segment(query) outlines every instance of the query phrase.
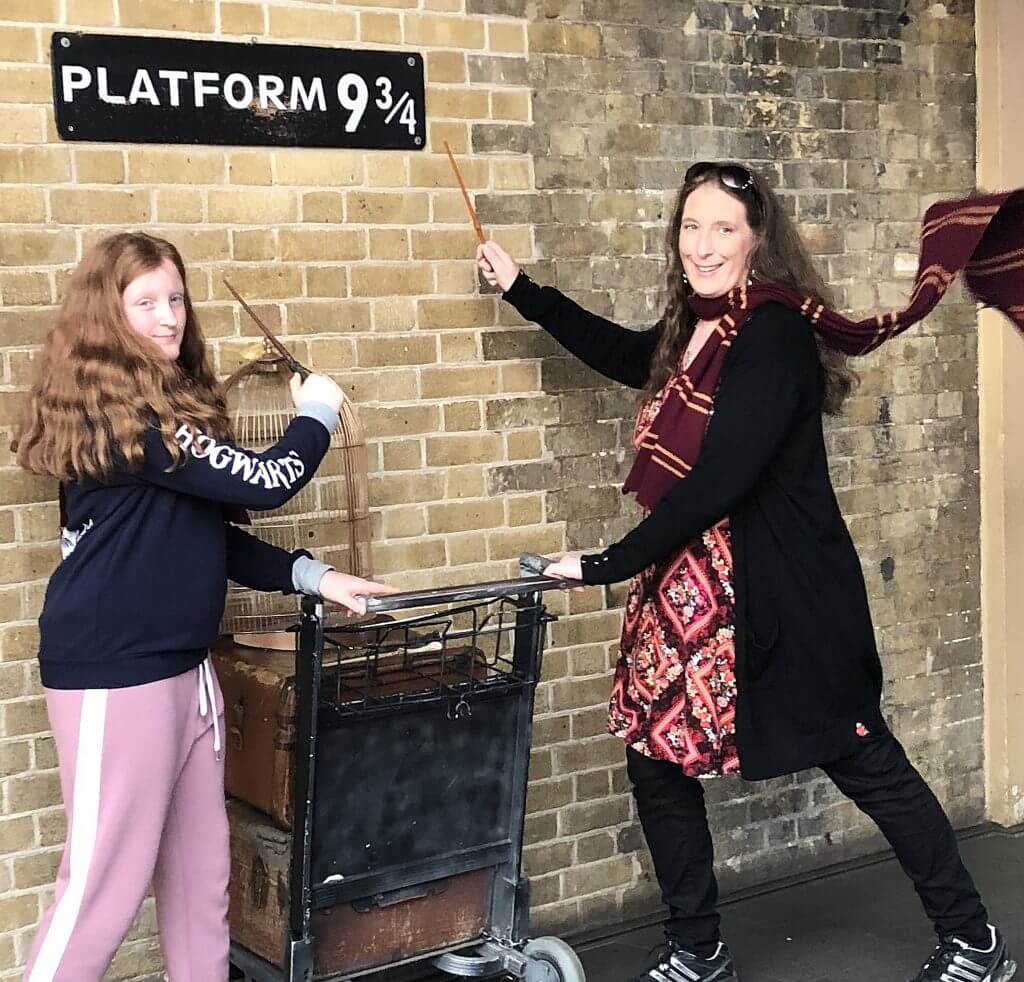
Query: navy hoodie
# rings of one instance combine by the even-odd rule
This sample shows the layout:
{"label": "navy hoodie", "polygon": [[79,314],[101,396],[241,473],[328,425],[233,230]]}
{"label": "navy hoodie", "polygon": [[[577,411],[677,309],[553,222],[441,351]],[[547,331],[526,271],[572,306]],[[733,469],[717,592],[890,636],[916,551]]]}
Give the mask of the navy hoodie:
{"label": "navy hoodie", "polygon": [[262,453],[251,452],[182,426],[175,435],[185,460],[176,469],[157,429],[149,428],[144,438],[144,464],[135,472],[121,471],[102,483],[91,479],[64,484],[66,523],[61,539],[63,559],[49,581],[40,621],[40,667],[43,686],[59,689],[112,688],[137,685],[172,677],[199,665],[216,636],[224,608],[227,580],[262,591],[294,592],[292,573],[296,558],[309,552],[292,553],[263,542],[226,521],[225,508],[260,510],[280,507],[308,483],[325,454],[337,414],[321,403],[305,403],[278,443]]}

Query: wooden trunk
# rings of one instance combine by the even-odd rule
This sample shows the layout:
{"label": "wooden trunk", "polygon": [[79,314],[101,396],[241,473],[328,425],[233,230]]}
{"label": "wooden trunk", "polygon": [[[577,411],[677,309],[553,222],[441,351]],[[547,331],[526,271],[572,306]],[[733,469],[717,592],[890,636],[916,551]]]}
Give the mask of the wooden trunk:
{"label": "wooden trunk", "polygon": [[[494,868],[467,872],[387,896],[370,897],[313,913],[312,926],[315,978],[354,973],[407,960],[423,954],[474,942],[488,928]],[[289,870],[291,835],[239,801],[228,799],[228,813],[231,830],[231,870],[229,920],[232,940],[277,966],[282,967],[289,903]]]}

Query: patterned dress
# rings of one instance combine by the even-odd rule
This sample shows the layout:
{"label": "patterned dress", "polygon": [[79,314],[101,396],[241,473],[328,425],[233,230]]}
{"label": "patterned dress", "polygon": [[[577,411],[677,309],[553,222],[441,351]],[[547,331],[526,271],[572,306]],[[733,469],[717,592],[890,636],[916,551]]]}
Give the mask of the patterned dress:
{"label": "patterned dress", "polygon": [[[679,764],[689,777],[709,777],[739,772],[739,760],[735,742],[735,708],[736,696],[732,559],[728,518],[724,519],[665,562],[647,568],[632,580],[626,605],[620,652],[610,704],[609,731],[646,756]],[[638,444],[657,415],[662,399],[661,394],[640,407],[633,443]]]}

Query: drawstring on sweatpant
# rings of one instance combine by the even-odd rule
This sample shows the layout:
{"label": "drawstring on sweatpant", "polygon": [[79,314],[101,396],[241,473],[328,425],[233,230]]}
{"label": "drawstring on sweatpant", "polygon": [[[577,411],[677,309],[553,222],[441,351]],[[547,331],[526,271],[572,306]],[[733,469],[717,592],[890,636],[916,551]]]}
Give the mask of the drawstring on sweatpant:
{"label": "drawstring on sweatpant", "polygon": [[199,687],[199,710],[201,718],[205,718],[209,707],[212,713],[212,718],[214,737],[214,753],[218,760],[220,759],[221,745],[221,739],[215,693],[213,670],[208,656],[198,667],[199,671],[198,683]]}

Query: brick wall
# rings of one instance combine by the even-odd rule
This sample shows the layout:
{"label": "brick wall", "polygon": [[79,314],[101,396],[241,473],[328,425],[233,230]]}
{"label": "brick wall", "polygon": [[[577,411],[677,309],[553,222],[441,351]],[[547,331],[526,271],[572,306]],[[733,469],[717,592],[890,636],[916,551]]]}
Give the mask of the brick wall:
{"label": "brick wall", "polygon": [[[94,238],[124,225],[150,228],[178,243],[191,267],[191,288],[220,371],[231,371],[254,331],[227,300],[219,279],[226,273],[302,358],[336,375],[356,401],[369,436],[376,570],[406,587],[509,573],[519,551],[591,546],[617,537],[635,517],[615,488],[625,472],[633,397],[582,370],[479,285],[470,256],[475,242],[439,146],[451,142],[489,230],[546,281],[630,325],[651,323],[660,309],[662,222],[679,175],[692,158],[732,156],[761,163],[782,194],[847,308],[900,305],[912,274],[917,219],[930,199],[970,188],[974,175],[973,27],[970,3],[910,1],[907,24],[899,24],[902,0],[780,3],[772,6],[679,0],[384,0],[326,5],[278,0],[5,0],[0,9],[0,429],[9,427],[68,272]],[[863,386],[828,434],[836,486],[863,556],[886,669],[888,715],[959,825],[983,818],[974,311],[956,294],[922,327],[862,364]],[[426,53],[430,147],[416,154],[62,144],[54,133],[47,59],[50,32],[56,28],[412,48]],[[564,617],[553,629],[538,705],[526,862],[534,883],[536,930],[594,927],[654,907],[657,895],[625,785],[621,745],[602,733],[622,590],[555,599]],[[54,487],[15,471],[4,440],[0,467],[0,978],[15,978],[48,893],[63,838],[59,785],[35,668],[35,617],[56,556]],[[730,889],[879,849],[873,830],[816,773],[752,785],[729,779],[708,786],[724,884]],[[152,909],[147,907],[118,957],[112,978],[158,978]]]}

